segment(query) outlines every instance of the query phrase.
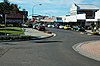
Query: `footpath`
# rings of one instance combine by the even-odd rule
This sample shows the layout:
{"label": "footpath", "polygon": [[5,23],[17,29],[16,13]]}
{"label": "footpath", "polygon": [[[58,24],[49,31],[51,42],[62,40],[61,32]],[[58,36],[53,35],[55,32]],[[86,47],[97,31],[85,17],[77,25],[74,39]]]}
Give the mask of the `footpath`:
{"label": "footpath", "polygon": [[[77,44],[73,46],[73,49],[77,52],[89,58],[93,59],[97,61],[100,61],[100,40],[96,41],[89,41]],[[94,35],[96,35],[90,30],[86,30],[86,32],[84,33],[79,33],[81,34]]]}
{"label": "footpath", "polygon": [[73,48],[75,51],[85,56],[95,60],[98,61],[100,61],[100,40],[96,41],[89,41],[78,44],[74,45]]}

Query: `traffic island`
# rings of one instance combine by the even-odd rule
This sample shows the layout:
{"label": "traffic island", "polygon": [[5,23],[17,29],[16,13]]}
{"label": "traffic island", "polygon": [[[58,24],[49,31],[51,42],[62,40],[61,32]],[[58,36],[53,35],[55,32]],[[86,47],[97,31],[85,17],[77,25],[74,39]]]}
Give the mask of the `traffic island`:
{"label": "traffic island", "polygon": [[52,32],[48,30],[43,31],[48,34],[52,34]]}
{"label": "traffic island", "polygon": [[98,61],[100,61],[100,40],[98,41],[89,41],[77,44],[72,47],[74,50],[82,55],[95,60]]}
{"label": "traffic island", "polygon": [[48,38],[55,36],[57,36],[55,34],[48,30],[43,31],[39,31],[34,29],[28,28],[24,28],[26,29],[24,33],[25,34],[9,34],[1,36],[0,35],[0,39],[1,43],[3,41],[20,41],[33,40],[38,40]]}
{"label": "traffic island", "polygon": [[37,37],[29,36],[24,35],[22,36],[0,36],[0,41],[15,41],[18,40],[16,41],[28,40],[39,39]]}

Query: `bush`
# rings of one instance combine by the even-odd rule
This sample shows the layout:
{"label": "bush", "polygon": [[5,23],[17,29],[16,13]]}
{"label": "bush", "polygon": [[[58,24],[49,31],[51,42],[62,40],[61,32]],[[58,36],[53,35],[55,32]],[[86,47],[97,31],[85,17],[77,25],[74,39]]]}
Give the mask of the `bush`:
{"label": "bush", "polygon": [[7,27],[13,27],[13,24],[7,24]]}
{"label": "bush", "polygon": [[27,40],[32,39],[32,36],[2,36],[1,35],[0,40]]}
{"label": "bush", "polygon": [[94,35],[100,35],[98,34],[100,33],[96,32],[91,33]]}

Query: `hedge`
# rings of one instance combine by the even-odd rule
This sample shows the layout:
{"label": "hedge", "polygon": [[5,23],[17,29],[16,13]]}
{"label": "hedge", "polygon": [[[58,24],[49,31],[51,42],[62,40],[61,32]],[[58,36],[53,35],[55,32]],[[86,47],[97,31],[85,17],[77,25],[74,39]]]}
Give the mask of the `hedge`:
{"label": "hedge", "polygon": [[2,36],[1,35],[0,40],[26,40],[27,39],[28,40],[34,38],[31,36]]}

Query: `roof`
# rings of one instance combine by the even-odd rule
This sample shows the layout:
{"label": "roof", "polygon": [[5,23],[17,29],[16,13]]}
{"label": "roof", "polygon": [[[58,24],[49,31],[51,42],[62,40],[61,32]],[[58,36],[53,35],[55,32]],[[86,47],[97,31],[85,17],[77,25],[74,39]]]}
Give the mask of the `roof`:
{"label": "roof", "polygon": [[80,8],[78,9],[91,9],[96,10],[100,9],[100,8],[92,4],[78,4],[76,5]]}

